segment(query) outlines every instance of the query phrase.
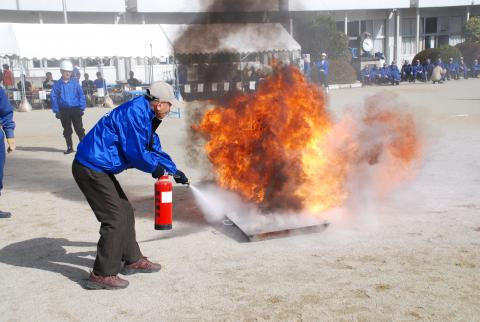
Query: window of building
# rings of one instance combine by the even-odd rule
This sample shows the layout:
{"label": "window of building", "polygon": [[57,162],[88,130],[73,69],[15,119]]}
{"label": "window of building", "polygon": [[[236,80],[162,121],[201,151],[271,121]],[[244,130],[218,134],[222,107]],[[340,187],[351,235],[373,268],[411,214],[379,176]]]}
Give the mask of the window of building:
{"label": "window of building", "polygon": [[425,32],[426,34],[430,34],[437,33],[437,19],[436,17],[432,17],[430,18],[426,18],[425,21]]}
{"label": "window of building", "polygon": [[402,37],[402,44],[401,49],[402,55],[412,55],[416,53],[416,41],[415,37]]}
{"label": "window of building", "polygon": [[375,38],[383,38],[385,35],[385,21],[383,20],[374,20],[373,23],[373,31],[372,36]]}
{"label": "window of building", "polygon": [[449,33],[449,23],[450,17],[438,17],[437,22],[438,33]]}
{"label": "window of building", "polygon": [[41,68],[41,61],[37,59],[32,59],[33,67],[34,68]]}
{"label": "window of building", "polygon": [[462,27],[464,24],[464,20],[462,16],[457,16],[453,17],[450,17],[449,21],[449,25],[450,33],[453,34],[461,34],[462,32]]}
{"label": "window of building", "polygon": [[347,33],[349,37],[355,37],[359,36],[359,22],[357,21],[350,21],[352,22],[348,22],[348,27]]}
{"label": "window of building", "polygon": [[345,32],[344,27],[345,29],[345,22],[343,21],[336,21],[336,30],[340,32],[344,32],[343,33]]}
{"label": "window of building", "polygon": [[60,61],[55,59],[51,59],[53,60],[47,60],[47,67],[52,68],[52,67],[56,67],[59,68],[60,66]]}
{"label": "window of building", "polygon": [[412,18],[405,18],[407,19],[402,19],[401,34],[402,37],[408,37],[415,36],[416,32],[416,19]]}
{"label": "window of building", "polygon": [[365,21],[361,21],[361,33],[366,32],[370,33],[368,34],[373,34],[373,20],[363,20]]}

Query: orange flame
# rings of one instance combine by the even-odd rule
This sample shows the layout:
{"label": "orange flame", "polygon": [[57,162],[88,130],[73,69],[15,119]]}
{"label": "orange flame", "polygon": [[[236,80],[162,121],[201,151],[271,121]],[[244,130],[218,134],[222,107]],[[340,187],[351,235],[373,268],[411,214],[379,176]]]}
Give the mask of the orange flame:
{"label": "orange flame", "polygon": [[386,135],[386,141],[377,139],[374,148],[362,148],[362,136],[372,135],[371,131],[355,126],[359,121],[348,117],[334,125],[325,107],[325,97],[318,87],[306,81],[300,71],[293,67],[283,67],[276,70],[272,76],[265,80],[255,94],[238,94],[227,106],[218,106],[206,112],[200,124],[192,126],[194,130],[202,134],[207,140],[205,147],[206,153],[216,172],[218,184],[222,187],[236,192],[246,199],[268,209],[300,210],[305,209],[315,213],[341,205],[348,196],[346,183],[358,164],[366,161],[375,165],[386,150],[394,160],[399,159],[409,163],[418,156],[419,149],[413,119],[402,116],[394,111],[384,111],[374,106],[370,107],[363,121],[365,128],[382,128],[385,133],[410,133],[407,137]]}

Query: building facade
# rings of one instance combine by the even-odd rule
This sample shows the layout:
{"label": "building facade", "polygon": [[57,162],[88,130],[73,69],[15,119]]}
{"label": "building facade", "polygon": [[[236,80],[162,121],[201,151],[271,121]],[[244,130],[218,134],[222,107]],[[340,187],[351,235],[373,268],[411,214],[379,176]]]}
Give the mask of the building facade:
{"label": "building facade", "polygon": [[480,0],[365,0],[361,1],[351,0],[257,0],[179,0],[175,1],[167,0],[51,0],[47,1],[29,0],[1,0],[0,5],[0,22],[39,23],[125,23],[142,24],[179,23],[280,22],[291,32],[296,21],[319,13],[332,14],[337,23],[337,28],[347,34],[352,48],[358,47],[360,34],[367,32],[371,35],[374,45],[374,51],[384,53],[387,61],[397,60],[397,64],[406,59],[410,60],[420,49],[437,47],[443,44],[454,45],[462,41],[462,26],[472,16],[480,16]]}

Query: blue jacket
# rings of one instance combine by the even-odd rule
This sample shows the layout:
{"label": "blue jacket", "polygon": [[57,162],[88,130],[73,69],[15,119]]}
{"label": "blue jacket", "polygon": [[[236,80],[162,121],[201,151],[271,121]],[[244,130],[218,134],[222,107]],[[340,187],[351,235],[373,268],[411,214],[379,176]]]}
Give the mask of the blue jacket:
{"label": "blue jacket", "polygon": [[98,78],[94,80],[95,89],[96,88],[104,88],[105,90],[106,86],[106,82],[105,79],[98,79]]}
{"label": "blue jacket", "polygon": [[400,80],[400,72],[397,66],[395,65],[390,65],[388,68],[388,75],[391,80],[398,81]]}
{"label": "blue jacket", "polygon": [[85,166],[95,171],[113,174],[117,174],[128,168],[134,168],[149,173],[154,173],[159,165],[166,169],[168,173],[173,174],[177,171],[176,166],[169,155],[162,150],[158,135],[152,132],[152,121],[155,116],[148,101],[142,96],[138,97],[119,106],[102,117],[83,139],[78,146],[75,159]]}
{"label": "blue jacket", "polygon": [[59,80],[55,82],[52,88],[51,95],[50,94],[51,99],[52,111],[57,114],[61,108],[79,108],[83,111],[86,106],[86,102],[85,97],[83,91],[81,87],[76,79],[70,79],[66,84],[61,77]]}
{"label": "blue jacket", "polygon": [[4,131],[7,138],[13,138],[14,136],[15,123],[13,120],[13,109],[9,101],[6,93],[3,88],[0,87],[0,126]]}
{"label": "blue jacket", "polygon": [[418,73],[423,74],[424,72],[424,67],[420,64],[416,65],[412,65],[413,75],[415,78]]}
{"label": "blue jacket", "polygon": [[324,60],[322,64],[322,61],[320,60],[316,62],[317,71],[319,72],[323,71],[326,76],[328,76],[329,70],[328,68],[329,64],[327,60]]}

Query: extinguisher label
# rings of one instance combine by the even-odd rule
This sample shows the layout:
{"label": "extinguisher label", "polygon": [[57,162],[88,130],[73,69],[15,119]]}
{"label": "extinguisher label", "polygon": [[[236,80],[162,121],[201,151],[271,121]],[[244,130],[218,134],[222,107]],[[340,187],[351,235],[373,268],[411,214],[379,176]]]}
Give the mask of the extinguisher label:
{"label": "extinguisher label", "polygon": [[169,192],[162,192],[161,195],[161,199],[162,203],[172,203],[172,191],[167,191]]}

